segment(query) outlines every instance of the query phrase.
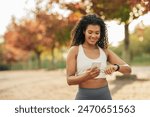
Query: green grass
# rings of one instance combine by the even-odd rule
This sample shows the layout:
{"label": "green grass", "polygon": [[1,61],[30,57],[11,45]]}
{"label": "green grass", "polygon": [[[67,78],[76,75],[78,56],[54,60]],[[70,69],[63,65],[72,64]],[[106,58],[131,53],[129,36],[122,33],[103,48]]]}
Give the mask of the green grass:
{"label": "green grass", "polygon": [[[0,71],[3,70],[27,70],[40,69],[39,67],[38,69],[38,63],[36,59],[34,60],[30,60],[26,62],[20,62],[16,63],[9,65],[11,64],[0,65]],[[45,61],[41,61],[41,69],[45,69],[50,70],[65,68],[66,66],[65,60],[61,60],[57,61],[59,60],[55,61],[57,60],[52,61],[48,60],[43,60]],[[131,65],[134,66],[150,66],[150,55],[146,54],[144,54],[141,56],[134,57],[132,61],[131,60]]]}
{"label": "green grass", "polygon": [[131,61],[131,65],[138,66],[150,66],[150,55],[146,54],[144,54],[141,56],[133,57],[135,58]]}
{"label": "green grass", "polygon": [[39,68],[43,69],[52,70],[56,69],[65,68],[66,66],[65,61],[64,60],[58,61],[51,61],[47,60],[41,61],[41,66],[42,67],[38,68],[38,63],[36,60],[34,61],[20,62],[9,65],[7,65],[10,70],[26,70],[37,69],[41,69]]}

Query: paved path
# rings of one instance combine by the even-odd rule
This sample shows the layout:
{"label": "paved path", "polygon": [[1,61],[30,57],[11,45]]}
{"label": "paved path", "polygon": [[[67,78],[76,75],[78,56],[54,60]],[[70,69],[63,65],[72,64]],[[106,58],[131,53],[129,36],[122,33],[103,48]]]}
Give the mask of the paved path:
{"label": "paved path", "polygon": [[[66,82],[65,74],[65,70],[45,71],[47,70],[33,70],[31,71],[1,71],[0,74],[0,99],[51,99],[74,99],[75,94],[77,90],[77,86],[68,86]],[[108,81],[109,85],[112,95],[113,99],[150,99],[150,71],[150,67],[134,67],[132,68],[133,74],[137,75],[138,79],[132,80],[115,80],[115,74],[110,77],[108,77]]]}

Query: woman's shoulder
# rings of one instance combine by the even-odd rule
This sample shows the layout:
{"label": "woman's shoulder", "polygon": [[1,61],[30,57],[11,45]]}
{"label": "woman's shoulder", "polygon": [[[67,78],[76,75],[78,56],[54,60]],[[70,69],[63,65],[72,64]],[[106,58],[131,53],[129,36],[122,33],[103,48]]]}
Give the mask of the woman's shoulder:
{"label": "woman's shoulder", "polygon": [[73,51],[74,52],[78,51],[79,46],[71,46],[69,49],[69,51]]}
{"label": "woman's shoulder", "polygon": [[106,53],[107,57],[113,54],[114,53],[111,49],[107,48],[102,50]]}
{"label": "woman's shoulder", "polygon": [[71,54],[77,55],[79,47],[80,46],[71,46],[69,49],[68,53]]}
{"label": "woman's shoulder", "polygon": [[107,48],[101,48],[104,52],[106,55],[107,57],[109,53],[109,49]]}

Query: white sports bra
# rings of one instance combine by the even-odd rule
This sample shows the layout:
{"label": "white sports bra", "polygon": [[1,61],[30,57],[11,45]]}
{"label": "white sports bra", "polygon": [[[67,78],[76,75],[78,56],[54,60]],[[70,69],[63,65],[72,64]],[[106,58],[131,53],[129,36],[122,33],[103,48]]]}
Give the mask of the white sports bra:
{"label": "white sports bra", "polygon": [[100,68],[101,72],[100,72],[99,76],[95,77],[98,78],[106,78],[106,76],[104,72],[102,71],[106,68],[107,64],[107,57],[104,51],[99,47],[97,48],[99,48],[100,56],[98,58],[94,59],[89,58],[85,55],[82,45],[79,45],[78,53],[77,58],[77,70],[76,75],[79,75],[85,72],[85,70],[88,70],[86,69],[91,68],[92,63],[95,62],[100,62],[101,64]]}

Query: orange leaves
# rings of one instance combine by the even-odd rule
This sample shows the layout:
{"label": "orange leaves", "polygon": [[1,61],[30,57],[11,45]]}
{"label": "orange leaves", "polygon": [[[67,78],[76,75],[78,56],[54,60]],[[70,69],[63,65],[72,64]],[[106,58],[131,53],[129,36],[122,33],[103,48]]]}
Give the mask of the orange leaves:
{"label": "orange leaves", "polygon": [[78,21],[81,17],[82,16],[84,16],[79,12],[73,12],[73,13],[69,15],[68,20],[70,23],[73,23]]}
{"label": "orange leaves", "polygon": [[27,60],[28,56],[28,52],[17,48],[9,44],[8,44],[4,46],[5,50],[5,54],[4,55],[5,61],[9,62],[9,63],[18,61],[23,60]]}
{"label": "orange leaves", "polygon": [[[44,51],[49,50],[55,45],[56,41],[60,41],[56,39],[55,33],[67,24],[62,20],[57,19],[57,15],[47,15],[46,13],[44,14],[43,12],[36,15],[39,17],[36,17],[36,19],[29,20],[25,19],[21,22],[18,24],[14,22],[10,25],[11,28],[6,32],[4,37],[5,39],[5,47],[6,51],[5,52],[5,56],[6,60],[11,61],[18,61],[23,60],[26,58],[23,56],[31,51],[34,51],[35,53],[40,54]],[[27,55],[26,57],[28,57]]]}

